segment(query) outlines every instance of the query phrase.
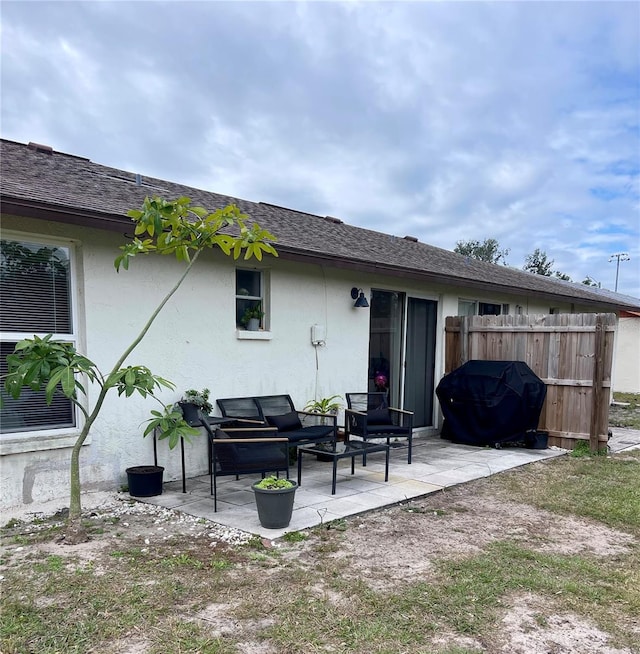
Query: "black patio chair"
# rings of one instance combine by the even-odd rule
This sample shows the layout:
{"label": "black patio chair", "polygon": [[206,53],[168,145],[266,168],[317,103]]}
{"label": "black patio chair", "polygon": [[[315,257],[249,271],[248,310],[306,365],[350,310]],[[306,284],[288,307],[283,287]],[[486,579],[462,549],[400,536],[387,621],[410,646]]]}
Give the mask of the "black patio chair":
{"label": "black patio chair", "polygon": [[[366,441],[372,439],[385,439],[389,445],[392,438],[408,438],[408,465],[412,462],[413,412],[408,411],[388,406],[387,394],[383,392],[364,393],[346,393],[347,407],[345,411],[345,429],[347,441],[352,434]],[[363,456],[363,465],[366,465],[366,456]]]}
{"label": "black patio chair", "polygon": [[286,437],[292,446],[305,445],[315,443],[329,443],[335,451],[337,436],[337,416],[333,414],[321,414],[295,409],[292,399],[289,395],[255,396],[255,401],[260,411],[261,418],[269,425],[277,428],[279,435]]}
{"label": "black patio chair", "polygon": [[214,500],[214,512],[217,512],[217,478],[222,476],[259,475],[263,478],[268,474],[283,472],[289,477],[289,458],[288,451],[289,443],[286,438],[277,436],[277,429],[269,427],[212,430],[205,418],[200,421],[207,432],[210,444],[211,462],[210,470],[211,490]]}
{"label": "black patio chair", "polygon": [[216,400],[218,406],[223,417],[234,418],[245,423],[249,423],[253,422],[257,424],[264,424],[264,419],[261,415],[260,410],[253,397],[237,397],[235,398],[220,398]]}

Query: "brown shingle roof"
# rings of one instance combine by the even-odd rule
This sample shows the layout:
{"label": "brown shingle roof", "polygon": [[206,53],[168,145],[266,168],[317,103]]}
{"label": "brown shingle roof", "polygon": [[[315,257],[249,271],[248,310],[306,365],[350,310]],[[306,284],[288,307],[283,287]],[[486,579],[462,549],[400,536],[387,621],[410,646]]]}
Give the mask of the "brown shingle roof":
{"label": "brown shingle roof", "polygon": [[329,265],[434,282],[479,288],[615,308],[639,309],[640,302],[625,296],[614,298],[600,294],[583,285],[562,283],[554,279],[524,272],[513,268],[482,262],[408,238],[393,236],[353,226],[331,217],[323,217],[265,203],[256,203],[149,177],[141,177],[139,185],[136,174],[96,164],[87,159],[0,139],[1,189],[3,212],[41,217],[43,209],[50,219],[120,230],[128,223],[127,210],[140,206],[146,195],[159,195],[171,200],[182,195],[211,210],[234,203],[254,220],[277,236],[278,251],[283,258],[325,262]]}

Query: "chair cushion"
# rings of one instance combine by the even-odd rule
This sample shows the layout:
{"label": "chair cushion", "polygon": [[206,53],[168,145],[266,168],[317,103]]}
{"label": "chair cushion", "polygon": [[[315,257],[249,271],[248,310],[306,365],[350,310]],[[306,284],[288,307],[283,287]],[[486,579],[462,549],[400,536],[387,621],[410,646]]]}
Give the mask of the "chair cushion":
{"label": "chair cushion", "polygon": [[277,428],[281,432],[292,431],[290,430],[300,429],[302,425],[298,416],[297,412],[293,411],[288,413],[280,415],[266,416],[268,424]]}
{"label": "chair cushion", "polygon": [[388,408],[378,408],[378,409],[367,410],[367,425],[388,425],[392,423],[392,422]]}
{"label": "chair cushion", "polygon": [[293,430],[286,432],[286,436],[290,444],[298,444],[304,442],[328,442],[333,440],[333,427],[320,425],[315,425],[313,426],[304,427],[298,430]]}

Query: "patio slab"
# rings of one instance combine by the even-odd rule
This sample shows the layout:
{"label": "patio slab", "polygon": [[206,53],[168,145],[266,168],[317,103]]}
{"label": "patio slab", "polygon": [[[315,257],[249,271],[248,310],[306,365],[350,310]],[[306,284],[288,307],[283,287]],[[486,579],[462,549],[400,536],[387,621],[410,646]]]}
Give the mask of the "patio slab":
{"label": "patio slab", "polygon": [[454,444],[435,436],[414,438],[413,464],[407,465],[405,447],[391,448],[388,483],[384,481],[384,454],[369,454],[365,468],[356,460],[355,475],[350,475],[350,460],[339,460],[335,495],[331,495],[331,463],[318,461],[313,457],[305,457],[303,461],[302,484],[296,493],[291,524],[285,529],[265,529],[259,524],[253,493],[250,489],[253,478],[243,477],[238,480],[231,477],[223,477],[218,480],[218,511],[214,513],[208,475],[187,479],[187,493],[182,493],[182,481],[166,482],[162,495],[138,500],[207,519],[263,537],[274,539],[290,532],[309,528],[338,519],[425,496],[443,489],[537,461],[564,455],[567,451],[561,449],[531,450],[520,448],[493,449]]}

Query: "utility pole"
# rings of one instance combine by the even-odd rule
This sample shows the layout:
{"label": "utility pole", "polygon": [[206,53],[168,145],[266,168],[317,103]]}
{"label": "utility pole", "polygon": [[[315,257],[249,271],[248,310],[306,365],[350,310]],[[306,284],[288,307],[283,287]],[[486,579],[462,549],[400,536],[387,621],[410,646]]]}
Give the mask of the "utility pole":
{"label": "utility pole", "polygon": [[611,262],[615,259],[617,263],[616,268],[615,288],[614,290],[616,293],[618,288],[619,266],[621,261],[626,261],[631,260],[627,252],[612,254],[609,259],[609,262]]}

